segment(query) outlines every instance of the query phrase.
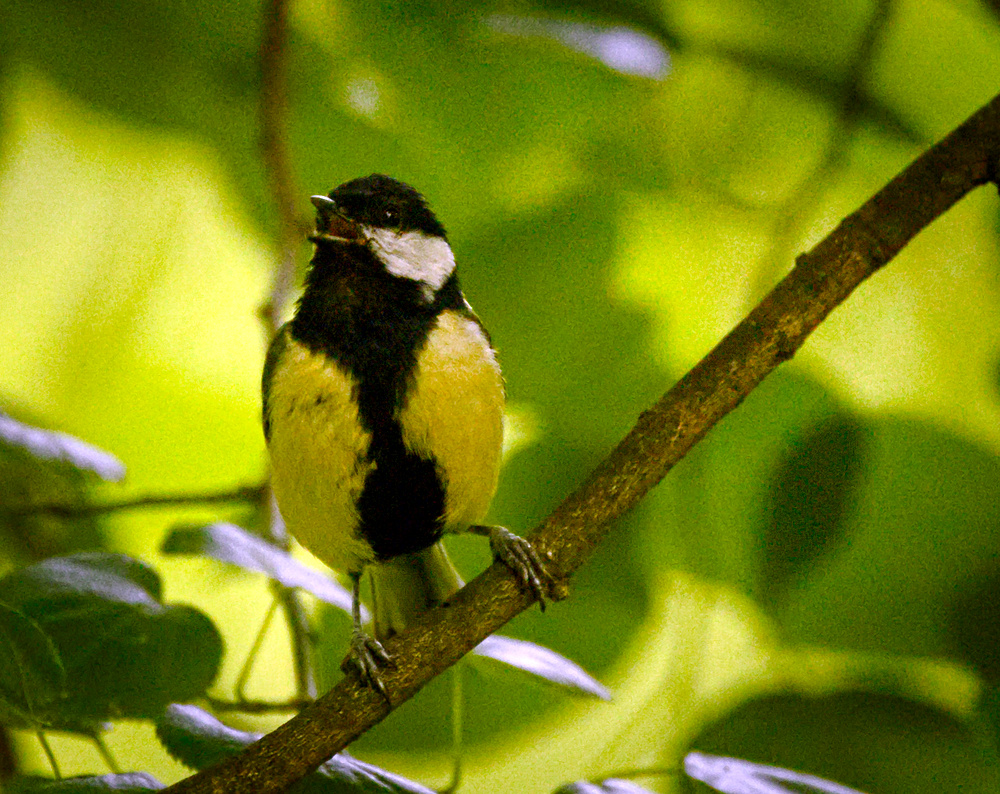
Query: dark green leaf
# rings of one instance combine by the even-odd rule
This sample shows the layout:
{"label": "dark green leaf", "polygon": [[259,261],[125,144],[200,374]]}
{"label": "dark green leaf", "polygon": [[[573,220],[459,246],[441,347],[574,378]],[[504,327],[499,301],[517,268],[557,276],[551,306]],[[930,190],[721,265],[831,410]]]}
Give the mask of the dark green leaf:
{"label": "dark green leaf", "polygon": [[21,448],[38,458],[48,461],[56,461],[69,464],[83,471],[93,472],[103,479],[111,481],[120,481],[125,475],[125,467],[116,457],[74,437],[64,433],[46,430],[19,422],[5,413],[0,413],[0,442],[10,446]]}
{"label": "dark green leaf", "polygon": [[95,678],[91,691],[75,695],[72,705],[85,714],[104,713],[132,717],[155,718],[168,703],[202,696],[215,679],[223,656],[223,643],[217,628],[205,614],[187,605],[164,606],[156,616],[133,615],[118,624],[120,630],[109,634],[110,645],[103,658],[99,655],[88,660],[80,672]]}
{"label": "dark green leaf", "polygon": [[200,554],[256,572],[264,573],[286,586],[306,590],[322,600],[350,613],[352,600],[351,594],[332,578],[310,568],[292,557],[289,553],[233,524],[220,522],[203,526],[175,528],[164,541],[161,551],[172,554]]}
{"label": "dark green leaf", "polygon": [[87,552],[47,560],[16,571],[0,579],[0,600],[29,614],[38,612],[42,617],[52,604],[68,600],[93,598],[95,606],[98,601],[119,602],[136,606],[156,607],[160,590],[159,580],[154,571],[146,564],[124,555],[101,552]]}
{"label": "dark green leaf", "polygon": [[[827,697],[771,696],[746,703],[703,732],[693,743],[703,752],[728,757],[727,764],[747,764],[732,759],[750,759],[759,764],[802,770],[853,789],[880,794],[939,794],[944,791],[960,791],[964,794],[994,794],[1000,790],[1000,757],[995,744],[970,721],[901,697],[852,691]],[[708,772],[722,776],[724,771],[720,762]],[[780,792],[773,782],[769,790],[760,783],[757,790]],[[707,791],[700,783],[692,790]],[[823,789],[787,789],[798,792]]]}
{"label": "dark green leaf", "polygon": [[54,644],[36,622],[4,604],[0,603],[0,710],[6,723],[35,727],[40,725],[39,715],[64,694],[65,672]]}
{"label": "dark green leaf", "polygon": [[[75,517],[71,523],[57,511],[38,511],[33,508],[38,505],[57,506],[69,511],[86,504],[90,497],[91,472],[66,461],[49,457],[40,457],[25,445],[0,438],[0,553],[14,561],[20,561],[24,564],[55,555],[100,546],[102,541],[97,518],[92,515]],[[10,435],[24,441],[51,434],[16,422],[1,413]]]}
{"label": "dark green leaf", "polygon": [[845,540],[788,593],[780,616],[786,635],[801,641],[877,653],[935,656],[955,652],[954,616],[964,598],[979,599],[976,593],[1000,554],[1000,502],[996,498],[1000,472],[1000,459],[991,451],[925,422],[887,418],[867,422],[863,474],[845,517]]}
{"label": "dark green leaf", "polygon": [[[157,735],[170,754],[179,761],[195,769],[204,768],[234,755],[259,738],[260,734],[241,731],[226,726],[212,715],[196,706],[175,704],[169,707],[157,723]],[[338,794],[350,792],[367,793],[431,794],[431,790],[402,777],[357,760],[345,753],[339,753],[289,789],[297,794]]]}
{"label": "dark green leaf", "polygon": [[67,697],[39,715],[50,726],[71,728],[117,717],[150,717],[158,715],[168,703],[200,696],[215,677],[222,655],[222,640],[210,619],[192,607],[161,604],[159,579],[149,566],[123,555],[89,553],[51,559],[15,572],[0,581],[0,600],[33,620],[53,642],[66,673]]}
{"label": "dark green leaf", "polygon": [[16,608],[22,608],[27,611],[44,610],[47,605],[65,598],[74,599],[89,595],[108,601],[121,602],[137,606],[156,607],[161,596],[161,586],[158,575],[148,564],[125,555],[102,552],[83,552],[77,554],[51,558],[11,573],[0,581],[0,599]]}
{"label": "dark green leaf", "polygon": [[477,655],[495,660],[568,689],[573,693],[591,696],[606,700],[611,700],[611,694],[606,688],[578,665],[552,650],[534,643],[494,634],[485,640],[471,652]]}
{"label": "dark green leaf", "polygon": [[84,794],[88,792],[117,792],[124,794],[163,790],[165,786],[147,773],[131,773],[78,777],[56,780],[41,778],[17,778],[4,784],[5,790],[10,794]]}
{"label": "dark green leaf", "polygon": [[356,759],[346,753],[340,753],[319,767],[316,773],[302,780],[289,790],[295,794],[345,794],[357,792],[357,794],[434,794],[433,790],[412,781]]}
{"label": "dark green leaf", "polygon": [[758,764],[738,759],[695,752],[686,755],[684,764],[686,774],[690,777],[703,782],[722,794],[807,794],[811,792],[819,794],[862,794],[858,790],[832,782],[816,776],[797,772],[779,767]]}
{"label": "dark green leaf", "polygon": [[771,603],[780,601],[786,589],[826,552],[834,548],[844,533],[844,515],[856,488],[861,468],[863,432],[859,422],[845,413],[827,420],[803,438],[796,440],[779,464],[764,525],[763,598]]}
{"label": "dark green leaf", "polygon": [[236,754],[259,738],[260,734],[245,732],[228,727],[211,714],[196,706],[183,704],[171,704],[157,722],[156,729],[157,736],[170,755],[178,761],[193,769],[200,770]]}
{"label": "dark green leaf", "polygon": [[962,591],[956,594],[956,599],[951,608],[947,624],[951,649],[964,661],[974,666],[987,682],[994,685],[1000,683],[1000,570],[993,570],[966,583]]}

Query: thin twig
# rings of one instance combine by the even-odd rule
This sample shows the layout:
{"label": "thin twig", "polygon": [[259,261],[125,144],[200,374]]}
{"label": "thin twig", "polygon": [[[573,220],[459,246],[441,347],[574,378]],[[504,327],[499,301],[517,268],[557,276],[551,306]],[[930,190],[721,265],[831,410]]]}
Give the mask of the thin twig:
{"label": "thin twig", "polygon": [[308,612],[297,589],[279,586],[276,582],[274,586],[281,604],[292,641],[292,660],[295,673],[297,699],[312,702],[318,695],[315,674],[313,632]]}
{"label": "thin twig", "polygon": [[464,677],[467,664],[464,660],[451,668],[452,686],[451,724],[452,740],[451,750],[452,768],[451,779],[447,785],[437,790],[438,794],[455,794],[461,785],[463,773],[464,749],[464,722],[465,704]]}
{"label": "thin twig", "polygon": [[46,514],[69,519],[99,515],[129,510],[174,506],[185,506],[227,503],[256,502],[266,490],[266,485],[250,485],[227,490],[196,493],[166,494],[147,494],[120,500],[97,503],[66,504],[62,503],[39,503],[5,507],[0,508],[0,516],[18,516]]}
{"label": "thin twig", "polygon": [[47,758],[56,780],[61,780],[62,776],[61,771],[54,753],[43,730],[37,730],[36,735]]}
{"label": "thin twig", "polygon": [[[940,143],[931,148],[808,253],[799,257],[792,272],[704,359],[639,418],[634,428],[579,488],[547,518],[532,539],[537,550],[549,560],[548,569],[565,584],[608,533],[610,522],[634,507],[713,426],[736,407],[775,368],[792,357],[816,327],[866,279],[893,258],[921,230],[971,190],[995,177],[1000,159],[1000,95]],[[281,792],[388,715],[392,707],[386,698],[351,675],[295,717],[242,752],[167,789],[178,794]],[[508,567],[497,562],[460,591],[446,608],[431,610],[385,646],[397,665],[382,676],[393,706],[399,705],[531,604],[535,596],[520,587]]]}
{"label": "thin twig", "polygon": [[105,763],[113,774],[120,774],[121,770],[117,762],[104,739],[103,734],[100,730],[97,730],[90,736]]}
{"label": "thin twig", "polygon": [[[817,102],[834,103],[842,96],[844,83],[838,76],[830,74],[821,66],[807,60],[791,58],[785,51],[776,54],[732,46],[722,42],[699,40],[684,45],[686,52],[727,62],[745,71],[801,92]],[[900,114],[898,110],[870,87],[862,84],[858,88],[857,98],[861,119],[877,128],[883,135],[916,145],[924,142],[925,138],[917,127]]]}
{"label": "thin twig", "polygon": [[261,74],[261,90],[259,110],[262,154],[270,193],[278,215],[279,225],[277,241],[278,258],[268,302],[261,311],[266,338],[270,341],[280,325],[295,281],[297,252],[304,237],[304,226],[296,209],[298,192],[296,188],[287,147],[288,134],[287,53],[288,4],[286,0],[267,0],[264,9],[264,34],[259,51]]}
{"label": "thin twig", "polygon": [[891,14],[892,0],[878,0],[862,35],[846,78],[840,88],[840,95],[833,108],[835,119],[824,155],[800,180],[798,185],[774,210],[774,219],[769,237],[771,242],[756,270],[758,277],[757,289],[753,294],[759,296],[785,267],[806,218],[816,211],[824,192],[824,187],[830,185],[835,175],[847,158],[850,141],[864,109],[863,90],[878,46]]}
{"label": "thin twig", "polygon": [[241,699],[232,701],[208,696],[206,701],[213,711],[222,712],[237,712],[260,715],[287,712],[298,712],[314,701],[295,698],[285,701],[272,701],[250,700]]}
{"label": "thin twig", "polygon": [[249,652],[235,683],[235,691],[237,702],[246,702],[246,687],[254,665],[267,633],[280,600],[274,597],[266,613]]}
{"label": "thin twig", "polygon": [[[280,326],[295,282],[297,253],[304,237],[304,226],[296,209],[298,193],[287,148],[288,134],[287,50],[288,38],[288,0],[267,0],[264,9],[264,34],[259,52],[261,75],[260,119],[262,151],[271,194],[278,213],[279,222],[276,269],[268,302],[260,311],[266,340],[271,341]],[[298,698],[308,700],[316,697],[312,644],[307,613],[297,592],[287,587],[277,591],[290,633]],[[267,526],[271,541],[287,551],[290,541],[269,491],[260,497],[263,510],[268,517]]]}

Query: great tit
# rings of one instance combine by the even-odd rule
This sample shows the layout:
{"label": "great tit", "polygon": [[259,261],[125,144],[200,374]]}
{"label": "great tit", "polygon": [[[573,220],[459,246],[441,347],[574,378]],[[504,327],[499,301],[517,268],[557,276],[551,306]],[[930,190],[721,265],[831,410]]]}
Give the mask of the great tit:
{"label": "great tit", "polygon": [[[387,176],[377,174],[344,183],[327,195],[311,197],[317,211],[314,252],[294,317],[278,331],[267,353],[262,381],[264,431],[272,467],[272,487],[279,509],[292,535],[323,562],[350,575],[353,587],[353,627],[349,657],[366,681],[385,693],[379,669],[391,661],[380,642],[400,631],[413,616],[448,599],[463,585],[440,540],[445,532],[469,531],[488,536],[494,555],[507,563],[544,606],[543,583],[550,578],[532,545],[503,527],[480,526],[496,489],[501,456],[505,386],[490,338],[462,294],[445,230],[416,189]],[[375,626],[374,638],[363,630],[360,602],[361,574],[368,568],[372,573]]]}

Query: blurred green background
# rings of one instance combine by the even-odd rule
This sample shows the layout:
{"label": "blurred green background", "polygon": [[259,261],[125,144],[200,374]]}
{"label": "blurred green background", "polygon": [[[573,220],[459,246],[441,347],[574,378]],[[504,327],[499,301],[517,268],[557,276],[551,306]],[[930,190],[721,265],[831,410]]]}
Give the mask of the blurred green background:
{"label": "blurred green background", "polygon": [[[806,250],[914,158],[1000,91],[1000,25],[997,6],[984,0],[896,0],[882,3],[761,0],[464,3],[292,0],[288,47],[290,151],[303,219],[310,195],[371,171],[391,174],[421,189],[449,230],[467,295],[493,335],[509,382],[511,445],[491,518],[527,532],[589,472],[643,410],[719,340]],[[831,317],[798,355],[719,426],[615,532],[575,580],[571,600],[515,620],[509,633],[548,645],[581,663],[614,691],[612,704],[573,700],[518,677],[474,674],[468,684],[467,791],[546,792],[567,781],[643,766],[673,767],[689,748],[803,769],[872,792],[994,792],[1000,789],[1000,210],[995,189],[981,189],[940,219]],[[221,490],[258,482],[266,475],[259,419],[259,373],[266,342],[257,313],[271,286],[278,224],[264,172],[257,115],[262,8],[249,2],[4,0],[0,19],[0,410],[74,434],[117,454],[129,468],[125,484],[100,486],[97,498]],[[160,540],[179,521],[227,519],[253,526],[252,509],[203,507],[130,511],[68,524],[52,519],[8,523],[0,546],[7,571],[47,553],[102,546],[149,560],[164,577],[167,597],[208,611],[226,638],[227,662],[214,691],[227,696],[270,600],[265,580],[209,561],[160,555]],[[354,745],[356,755],[435,786],[448,779],[449,687],[443,679]],[[159,747],[148,724],[122,722],[107,739],[122,765],[172,781],[186,773]],[[249,690],[255,697],[284,698],[293,688],[286,636],[273,630]],[[349,628],[346,616],[316,608],[326,671],[340,663]],[[53,739],[65,773],[105,772],[94,749],[78,739]],[[451,547],[467,575],[489,562],[484,543],[459,537]],[[25,770],[46,768],[32,735],[17,735]],[[688,784],[669,777],[648,784],[672,792]],[[279,718],[229,720],[263,730]]]}

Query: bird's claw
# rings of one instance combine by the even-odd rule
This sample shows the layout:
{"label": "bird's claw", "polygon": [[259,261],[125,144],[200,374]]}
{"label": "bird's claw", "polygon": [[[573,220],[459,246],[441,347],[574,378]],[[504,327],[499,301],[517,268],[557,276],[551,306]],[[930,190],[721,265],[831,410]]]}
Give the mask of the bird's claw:
{"label": "bird's claw", "polygon": [[355,630],[352,634],[349,651],[349,655],[346,663],[357,669],[363,682],[375,688],[385,699],[389,700],[381,675],[381,668],[395,666],[392,658],[386,651],[381,643],[362,630]]}
{"label": "bird's claw", "polygon": [[531,589],[543,611],[546,605],[546,588],[542,581],[549,583],[553,581],[540,556],[530,542],[501,526],[491,526],[489,530],[489,540],[491,549],[495,557],[503,562],[513,571],[524,587]]}

